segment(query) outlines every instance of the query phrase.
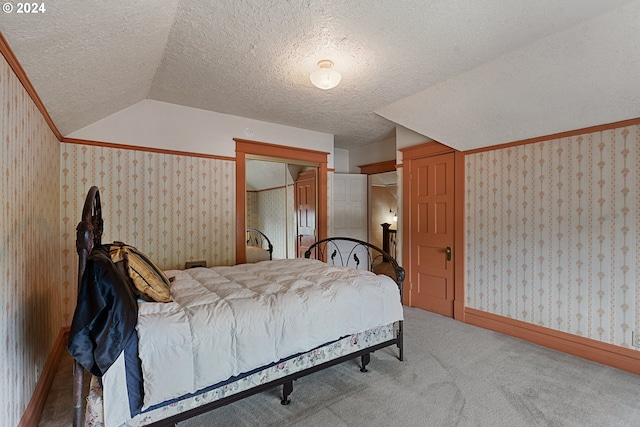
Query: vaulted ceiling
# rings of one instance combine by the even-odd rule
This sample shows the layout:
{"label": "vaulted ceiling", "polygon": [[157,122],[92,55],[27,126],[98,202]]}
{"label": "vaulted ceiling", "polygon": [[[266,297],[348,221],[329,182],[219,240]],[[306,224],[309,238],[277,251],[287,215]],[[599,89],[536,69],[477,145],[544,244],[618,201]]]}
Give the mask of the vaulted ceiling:
{"label": "vaulted ceiling", "polygon": [[[233,0],[162,0],[118,1],[81,0],[45,2],[46,12],[35,14],[1,13],[0,28],[63,136],[67,135],[145,99],[151,99],[334,134],[336,147],[351,148],[393,137],[396,123],[458,149],[464,150],[616,121],[640,117],[640,85],[636,84],[640,63],[640,1],[604,0]],[[331,59],[342,76],[341,85],[327,92],[316,88],[309,82],[309,73],[315,69],[318,59]]]}

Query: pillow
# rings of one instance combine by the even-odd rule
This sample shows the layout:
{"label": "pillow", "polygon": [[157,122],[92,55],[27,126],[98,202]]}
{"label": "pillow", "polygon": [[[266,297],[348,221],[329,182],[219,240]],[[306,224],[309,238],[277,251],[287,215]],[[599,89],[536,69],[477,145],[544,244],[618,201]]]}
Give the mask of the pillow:
{"label": "pillow", "polygon": [[165,302],[171,302],[170,287],[170,281],[161,269],[146,255],[135,248],[122,242],[114,242],[110,247],[109,253],[112,260],[119,268],[123,269],[131,280],[133,292],[140,298],[146,301]]}

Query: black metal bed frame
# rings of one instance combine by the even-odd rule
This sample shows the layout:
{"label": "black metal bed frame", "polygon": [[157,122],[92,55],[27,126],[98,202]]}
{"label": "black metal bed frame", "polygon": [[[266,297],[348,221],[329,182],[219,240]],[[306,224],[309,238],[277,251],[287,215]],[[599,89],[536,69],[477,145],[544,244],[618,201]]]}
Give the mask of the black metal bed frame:
{"label": "black metal bed frame", "polygon": [[[265,250],[269,253],[269,260],[273,260],[273,246],[269,238],[261,231],[257,229],[253,228],[246,228],[247,238],[246,242],[249,247],[250,246],[261,248]],[[267,247],[265,249],[265,242]]]}
{"label": "black metal bed frame", "polygon": [[[286,405],[290,403],[289,396],[293,390],[293,381],[308,375],[357,357],[361,358],[361,372],[367,372],[367,367],[372,352],[395,344],[399,350],[399,360],[403,361],[403,322],[399,321],[396,333],[393,339],[372,346],[257,386],[155,422],[153,426],[173,426],[179,422],[207,412],[269,389],[283,385],[281,404]],[[310,258],[313,254],[315,258],[326,262],[356,268],[366,267],[370,271],[382,263],[389,263],[396,277],[394,278],[399,288],[402,302],[402,288],[405,272],[391,255],[371,244],[356,239],[335,237],[321,240],[313,244],[305,254],[305,258]],[[79,258],[78,269],[78,289],[80,288],[88,257],[94,247],[100,246],[104,227],[101,208],[99,188],[93,185],[88,192],[83,208],[81,220],[77,227],[76,247]],[[83,426],[83,413],[82,396],[84,368],[74,359],[74,385],[73,390],[74,408],[73,427]],[[366,264],[359,258],[365,253]],[[348,242],[347,246],[339,245],[340,242]],[[349,248],[343,253],[345,246]]]}

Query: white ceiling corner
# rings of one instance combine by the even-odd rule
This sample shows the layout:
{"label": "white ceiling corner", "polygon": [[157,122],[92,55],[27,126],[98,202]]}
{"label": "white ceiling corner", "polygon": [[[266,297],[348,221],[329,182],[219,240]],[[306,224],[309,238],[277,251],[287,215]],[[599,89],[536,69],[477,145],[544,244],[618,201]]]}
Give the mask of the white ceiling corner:
{"label": "white ceiling corner", "polygon": [[640,117],[640,93],[636,88],[637,70],[640,70],[640,58],[635,47],[640,46],[640,2],[632,2],[624,6],[506,54],[467,72],[430,87],[418,93],[376,110],[378,114],[401,125],[459,150],[467,150]]}
{"label": "white ceiling corner", "polygon": [[0,15],[0,27],[59,130],[64,136],[146,98],[163,55],[170,28],[173,24],[178,0],[143,0],[134,2],[72,1],[67,2],[45,3],[46,11],[41,14],[19,15],[15,13]]}

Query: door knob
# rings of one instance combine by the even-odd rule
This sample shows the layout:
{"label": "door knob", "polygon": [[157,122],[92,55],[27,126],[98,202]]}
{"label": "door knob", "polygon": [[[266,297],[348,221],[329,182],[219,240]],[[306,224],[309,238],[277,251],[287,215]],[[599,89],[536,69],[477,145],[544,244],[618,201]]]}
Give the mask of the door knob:
{"label": "door knob", "polygon": [[446,247],[445,252],[447,261],[451,261],[452,257],[452,248],[450,247]]}

